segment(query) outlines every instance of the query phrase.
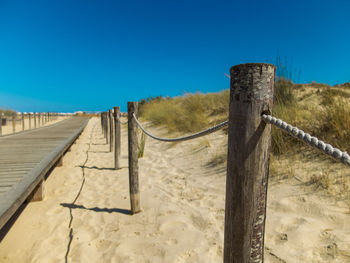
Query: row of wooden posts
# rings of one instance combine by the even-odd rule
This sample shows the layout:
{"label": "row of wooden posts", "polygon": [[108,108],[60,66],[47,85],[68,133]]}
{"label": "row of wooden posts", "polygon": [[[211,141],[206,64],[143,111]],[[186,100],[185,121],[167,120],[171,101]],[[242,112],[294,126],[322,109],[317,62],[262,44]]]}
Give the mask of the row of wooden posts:
{"label": "row of wooden posts", "polygon": [[[131,211],[132,215],[141,211],[140,206],[139,182],[138,175],[138,139],[137,126],[136,122],[133,117],[133,113],[137,117],[138,109],[138,102],[128,102],[128,131],[129,175],[129,187],[130,193]],[[114,169],[120,169],[121,138],[121,132],[120,107],[114,107],[113,110],[111,109],[107,112],[101,112],[101,122],[102,132],[106,139],[106,143],[109,144],[110,152],[112,152],[114,147]]]}
{"label": "row of wooden posts", "polygon": [[[271,138],[271,126],[266,124],[261,118],[261,114],[271,114],[273,103],[275,69],[274,65],[263,63],[249,63],[233,66],[230,70],[230,94],[228,140],[227,170],[226,185],[224,249],[224,263],[241,262],[263,262],[267,188]],[[137,102],[128,102],[129,186],[130,190],[131,212],[133,214],[141,211],[140,207],[138,169],[138,147],[137,124],[133,117],[133,113],[137,116],[138,106]],[[120,141],[120,107],[114,107],[114,111],[110,110],[101,114],[101,125],[107,144],[109,141],[111,152],[113,148],[113,119],[115,124],[115,168],[119,169]]]}
{"label": "row of wooden posts", "polygon": [[[16,121],[18,120],[18,116],[22,116],[21,117],[22,130],[25,130],[25,117],[28,117],[29,121],[28,125],[29,129],[32,129],[31,119],[33,118],[34,122],[34,128],[40,127],[51,121],[56,120],[59,114],[57,113],[51,112],[47,112],[49,113],[21,113],[20,115],[16,114],[12,115],[11,120],[13,133],[17,132],[16,131]],[[0,137],[2,134],[2,114],[0,111]]]}

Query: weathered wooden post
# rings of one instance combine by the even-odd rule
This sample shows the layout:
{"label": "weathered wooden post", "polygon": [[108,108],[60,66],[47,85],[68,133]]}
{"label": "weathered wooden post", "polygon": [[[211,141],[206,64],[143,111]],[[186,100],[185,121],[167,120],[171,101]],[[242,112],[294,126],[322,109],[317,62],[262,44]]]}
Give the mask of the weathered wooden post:
{"label": "weathered wooden post", "polygon": [[22,115],[22,130],[25,130],[25,121],[24,123],[25,119],[25,115],[22,111],[21,117]]}
{"label": "weathered wooden post", "polygon": [[31,113],[28,113],[29,119],[29,129],[31,129]]}
{"label": "weathered wooden post", "polygon": [[108,114],[109,113],[105,112],[105,133],[106,143],[107,145],[109,141],[108,138]]}
{"label": "weathered wooden post", "polygon": [[13,114],[12,117],[12,125],[13,133],[17,132],[16,131],[16,115],[18,114]]}
{"label": "weathered wooden post", "polygon": [[105,136],[104,129],[104,112],[101,112],[101,125],[103,136]]}
{"label": "weathered wooden post", "polygon": [[266,124],[261,118],[262,113],[272,113],[275,69],[274,65],[262,63],[249,63],[233,66],[230,71],[231,76],[230,91],[228,146],[226,191],[224,249],[224,263],[239,262],[263,262],[264,246],[264,237],[266,202],[271,136],[271,126]]}
{"label": "weathered wooden post", "polygon": [[115,169],[119,169],[120,167],[120,163],[119,158],[120,160],[121,144],[121,136],[120,131],[121,133],[120,120],[120,107],[114,107],[114,123],[115,141],[114,153],[115,165]]}
{"label": "weathered wooden post", "polygon": [[38,116],[38,127],[40,127],[42,125],[41,120],[41,114],[39,111]]}
{"label": "weathered wooden post", "polygon": [[110,152],[114,151],[113,150],[113,134],[114,136],[113,131],[113,111],[111,108],[108,112],[109,118],[109,131],[110,141],[109,139],[110,147]]}
{"label": "weathered wooden post", "polygon": [[100,115],[101,126],[101,130],[102,134],[104,133],[103,126],[103,112],[101,112]]}
{"label": "weathered wooden post", "polygon": [[34,123],[34,128],[38,127],[37,126],[36,121],[36,114],[34,111],[33,115]]}
{"label": "weathered wooden post", "polygon": [[2,111],[0,111],[0,136],[2,136],[2,121],[3,115]]}
{"label": "weathered wooden post", "polygon": [[133,116],[134,113],[136,117],[138,113],[138,102],[128,102],[127,107],[128,105],[128,143],[129,165],[129,189],[130,193],[131,211],[132,215],[141,211],[140,206],[139,181],[138,172],[138,140],[137,125],[135,120]]}
{"label": "weathered wooden post", "polygon": [[105,139],[105,113],[103,112],[101,113],[102,119],[102,128],[104,137]]}

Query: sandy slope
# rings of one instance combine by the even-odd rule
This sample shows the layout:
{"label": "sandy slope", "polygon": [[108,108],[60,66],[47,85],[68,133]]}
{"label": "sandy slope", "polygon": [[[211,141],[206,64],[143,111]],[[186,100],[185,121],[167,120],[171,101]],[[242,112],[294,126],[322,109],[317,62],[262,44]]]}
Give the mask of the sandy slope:
{"label": "sandy slope", "polygon": [[[222,262],[224,214],[225,180],[226,169],[224,164],[215,167],[209,162],[224,149],[226,136],[221,132],[210,135],[204,138],[176,144],[167,144],[147,138],[145,156],[139,160],[141,200],[142,212],[132,216],[128,214],[129,206],[127,156],[127,139],[126,128],[122,129],[122,169],[113,171],[113,156],[105,142],[99,125],[100,121],[96,118],[91,120],[83,133],[64,158],[64,165],[54,169],[46,182],[46,199],[40,202],[29,203],[0,245],[0,262],[64,262],[65,258],[71,262]],[[273,177],[269,183],[267,228],[266,237],[266,262],[349,262],[350,245],[350,217],[343,203],[339,203],[295,179]],[[163,134],[161,129],[150,129],[158,134]]]}

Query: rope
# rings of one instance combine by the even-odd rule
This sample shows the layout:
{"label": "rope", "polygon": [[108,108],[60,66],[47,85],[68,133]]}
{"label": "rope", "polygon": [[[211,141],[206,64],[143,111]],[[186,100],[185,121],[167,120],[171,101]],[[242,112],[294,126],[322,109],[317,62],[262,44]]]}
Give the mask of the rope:
{"label": "rope", "polygon": [[305,142],[313,147],[318,149],[327,154],[349,166],[350,166],[350,156],[347,152],[343,152],[339,149],[332,146],[332,145],[328,144],[309,134],[275,117],[268,115],[263,114],[262,119],[266,122],[271,124],[287,132],[293,136]]}
{"label": "rope", "polygon": [[127,124],[128,122],[129,121],[123,122],[120,120],[118,121],[123,125]]}
{"label": "rope", "polygon": [[228,125],[228,121],[223,122],[215,126],[191,135],[182,137],[174,138],[161,138],[153,135],[144,129],[144,128],[140,123],[134,113],[133,112],[133,116],[136,122],[142,131],[146,134],[152,138],[160,141],[169,142],[176,142],[188,140],[200,137],[214,132]]}

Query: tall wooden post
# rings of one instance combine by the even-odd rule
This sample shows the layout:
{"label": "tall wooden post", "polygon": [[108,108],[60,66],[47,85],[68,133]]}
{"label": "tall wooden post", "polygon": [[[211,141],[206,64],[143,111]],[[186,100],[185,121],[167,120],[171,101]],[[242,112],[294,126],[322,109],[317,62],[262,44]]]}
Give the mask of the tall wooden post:
{"label": "tall wooden post", "polygon": [[0,111],[0,136],[2,136],[2,123],[3,115],[2,111]]}
{"label": "tall wooden post", "polygon": [[271,126],[266,124],[261,118],[262,113],[272,113],[275,70],[274,65],[262,63],[249,63],[233,66],[230,71],[231,75],[229,115],[228,150],[226,188],[225,221],[224,248],[224,263],[239,262],[263,262],[265,217],[271,136]]}
{"label": "tall wooden post", "polygon": [[103,126],[103,112],[101,112],[100,115],[101,126],[101,130],[102,134],[104,133]]}
{"label": "tall wooden post", "polygon": [[108,144],[109,140],[108,135],[108,120],[109,122],[108,117],[108,112],[105,112],[105,133],[106,137],[105,135],[106,140],[106,144]]}
{"label": "tall wooden post", "polygon": [[13,133],[17,132],[16,131],[16,116],[14,113],[12,116],[12,125]]}
{"label": "tall wooden post", "polygon": [[38,127],[37,126],[36,121],[36,114],[34,111],[33,115],[34,123],[34,128]]}
{"label": "tall wooden post", "polygon": [[114,123],[115,141],[114,153],[115,165],[115,169],[119,169],[120,167],[120,163],[119,158],[120,160],[121,144],[121,140],[120,117],[120,107],[114,107]]}
{"label": "tall wooden post", "polygon": [[102,120],[101,118],[102,126],[102,131],[105,139],[105,126],[104,128],[105,124],[105,116],[103,115],[105,115],[103,111],[101,114],[101,116]]}
{"label": "tall wooden post", "polygon": [[42,126],[41,125],[41,114],[39,111],[38,116],[38,127]]}
{"label": "tall wooden post", "polygon": [[25,121],[24,123],[25,119],[25,115],[22,111],[21,117],[22,115],[22,130],[25,130]]}
{"label": "tall wooden post", "polygon": [[108,112],[109,118],[109,131],[110,141],[109,139],[110,147],[110,152],[114,151],[113,150],[113,135],[114,137],[113,130],[113,110],[110,109]]}
{"label": "tall wooden post", "polygon": [[129,165],[129,187],[130,195],[131,209],[132,215],[141,211],[140,206],[139,181],[138,170],[138,142],[137,125],[135,120],[133,117],[133,112],[137,117],[138,111],[138,102],[128,102],[128,143]]}
{"label": "tall wooden post", "polygon": [[100,113],[102,114],[102,125],[103,137],[106,138],[106,134],[105,123],[105,119],[106,117],[104,112]]}
{"label": "tall wooden post", "polygon": [[31,129],[31,113],[28,113],[29,121],[29,129]]}

